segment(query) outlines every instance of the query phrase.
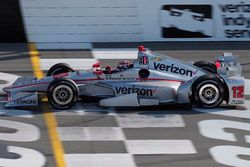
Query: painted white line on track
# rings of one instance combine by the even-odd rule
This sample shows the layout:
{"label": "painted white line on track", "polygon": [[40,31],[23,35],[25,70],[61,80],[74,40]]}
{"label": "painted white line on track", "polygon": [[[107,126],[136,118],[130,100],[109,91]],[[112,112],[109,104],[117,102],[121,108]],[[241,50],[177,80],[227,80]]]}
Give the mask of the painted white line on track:
{"label": "painted white line on track", "polygon": [[138,51],[136,49],[132,49],[128,48],[122,49],[118,48],[120,49],[94,49],[93,48],[92,53],[95,59],[136,59],[137,57]]}
{"label": "painted white line on track", "polygon": [[71,109],[63,111],[61,110],[53,110],[53,113],[54,111],[56,115],[62,115],[63,117],[63,115],[67,116],[65,115],[72,116],[83,116],[87,115],[89,116],[94,115],[98,115],[106,113],[109,115],[113,115],[116,114],[112,112],[114,111],[107,109],[93,109],[95,108],[91,109],[91,108],[89,109]]}
{"label": "painted white line on track", "polygon": [[246,100],[244,105],[242,106],[246,108],[247,109],[234,109],[218,108],[209,109],[199,108],[193,108],[194,111],[206,113],[218,115],[233,117],[242,118],[246,118],[250,119],[250,101],[248,100]]}
{"label": "painted white line on track", "polygon": [[181,115],[171,114],[157,114],[153,115],[149,114],[119,114],[116,116],[116,120],[117,120],[120,127],[131,128],[137,128],[156,127],[185,127],[185,124],[183,119]]}
{"label": "painted white line on track", "polygon": [[0,109],[0,115],[12,116],[13,117],[29,118],[33,118],[35,116],[33,116],[31,111],[25,110],[15,110],[11,109],[11,110],[4,109]]}
{"label": "painted white line on track", "polygon": [[114,113],[114,109],[110,108],[107,109],[101,108],[100,107],[87,104],[84,104],[81,102],[77,103],[76,103],[74,107],[70,109],[64,110],[58,110],[54,109],[52,110],[56,115],[60,115],[77,116],[82,116],[89,115],[87,116],[96,115],[104,114],[113,115],[117,113]]}
{"label": "painted white line on track", "polygon": [[[226,129],[233,129],[249,131],[250,129],[250,123],[246,123],[234,121],[225,120],[221,119],[222,120],[216,119],[214,120],[204,120],[199,122],[198,124],[200,132],[205,137],[219,140],[236,142],[237,140],[235,134],[231,133],[226,131]],[[249,142],[250,136],[250,135],[245,135],[246,142]]]}
{"label": "painted white line on track", "polygon": [[65,154],[65,156],[67,167],[81,167],[85,166],[90,167],[136,167],[135,163],[132,156],[128,154]]}
{"label": "painted white line on track", "polygon": [[238,157],[243,155],[249,157],[250,155],[250,149],[245,147],[235,146],[231,146],[225,145],[223,146],[218,146],[210,148],[210,150],[209,150],[215,161],[221,164],[223,164],[227,166],[242,167],[249,167],[250,165],[250,161],[246,159],[240,158]]}
{"label": "painted white line on track", "polygon": [[31,124],[19,122],[7,120],[1,120],[0,118],[0,127],[4,127],[8,128],[12,127],[11,128],[16,130],[16,132],[12,133],[0,133],[0,140],[11,141],[28,142],[35,141],[39,139],[40,137],[40,132],[39,128]]}
{"label": "painted white line on track", "polygon": [[57,129],[60,136],[60,139],[63,141],[121,141],[125,140],[123,132],[120,127],[58,127]]}
{"label": "painted white line on track", "polygon": [[193,141],[187,140],[127,140],[126,142],[126,146],[129,153],[134,154],[148,155],[153,154],[196,154],[197,152],[192,142]]}
{"label": "painted white line on track", "polygon": [[93,64],[97,62],[95,59],[85,59],[81,58],[83,59],[40,59],[41,67],[42,70],[47,70],[54,65],[58,63],[66,63],[70,65],[73,69],[80,70],[86,70],[91,69]]}
{"label": "painted white line on track", "polygon": [[42,153],[38,151],[35,150],[22,147],[10,146],[8,146],[7,149],[8,152],[18,155],[18,157],[13,159],[11,158],[0,158],[0,166],[9,167],[38,167],[45,166],[46,164],[46,159]]}
{"label": "painted white line on track", "polygon": [[65,111],[63,110],[64,111],[60,110],[52,110],[55,114],[56,115],[60,115],[65,116],[63,115],[68,116],[75,116],[73,115],[80,116],[84,116],[85,115],[85,111],[81,109],[70,109]]}

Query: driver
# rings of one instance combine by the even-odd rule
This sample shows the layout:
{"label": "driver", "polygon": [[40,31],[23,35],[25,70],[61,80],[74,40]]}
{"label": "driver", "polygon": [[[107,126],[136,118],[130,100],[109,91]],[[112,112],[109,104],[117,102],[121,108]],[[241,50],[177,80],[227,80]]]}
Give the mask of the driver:
{"label": "driver", "polygon": [[118,67],[117,65],[117,69],[120,71],[123,71],[124,70],[132,67],[133,65],[130,61],[126,60],[119,62]]}

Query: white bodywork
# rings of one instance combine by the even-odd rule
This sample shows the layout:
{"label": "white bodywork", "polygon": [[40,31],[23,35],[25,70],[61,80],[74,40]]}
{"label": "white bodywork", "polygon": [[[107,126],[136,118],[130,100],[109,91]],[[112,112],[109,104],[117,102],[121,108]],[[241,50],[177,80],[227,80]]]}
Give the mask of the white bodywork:
{"label": "white bodywork", "polygon": [[[115,70],[109,73],[105,73],[104,70],[96,70],[80,71],[65,73],[59,75],[47,77],[40,79],[23,77],[16,80],[14,84],[4,89],[7,93],[9,97],[6,106],[22,106],[37,105],[38,100],[37,93],[47,93],[47,90],[50,83],[59,78],[67,78],[73,81],[79,90],[79,96],[102,98],[99,103],[102,106],[142,106],[166,104],[172,103],[187,104],[191,102],[192,87],[193,83],[200,77],[211,73],[209,73],[191,64],[170,57],[154,55],[149,52],[142,50],[138,51],[138,57],[132,65],[122,70]],[[241,75],[241,68],[235,56],[220,56],[221,67],[218,71],[220,75],[220,79],[225,83],[228,94],[227,104],[239,104],[244,103],[244,97],[239,97],[235,96],[235,88],[244,87],[244,79]],[[142,78],[139,73],[143,70],[146,70],[149,74],[146,78]]]}

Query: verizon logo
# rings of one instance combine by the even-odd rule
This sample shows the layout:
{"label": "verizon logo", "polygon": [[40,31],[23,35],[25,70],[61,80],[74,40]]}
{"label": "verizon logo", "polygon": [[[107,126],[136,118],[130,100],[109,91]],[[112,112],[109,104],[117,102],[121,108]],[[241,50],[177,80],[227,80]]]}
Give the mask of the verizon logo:
{"label": "verizon logo", "polygon": [[189,70],[182,68],[176,67],[174,64],[168,65],[154,62],[154,69],[162,71],[165,71],[177,74],[181,74],[180,75],[192,77],[195,74],[197,73],[192,71],[193,70]]}
{"label": "verizon logo", "polygon": [[117,94],[130,94],[137,93],[137,95],[146,96],[153,96],[153,94],[155,91],[155,90],[143,88],[138,88],[134,86],[130,87],[116,87],[115,90]]}

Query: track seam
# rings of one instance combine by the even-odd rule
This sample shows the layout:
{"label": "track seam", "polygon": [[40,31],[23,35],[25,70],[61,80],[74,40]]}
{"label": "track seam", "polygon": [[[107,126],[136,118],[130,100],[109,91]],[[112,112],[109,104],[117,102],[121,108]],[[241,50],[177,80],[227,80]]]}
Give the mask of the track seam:
{"label": "track seam", "polygon": [[[63,145],[59,137],[57,130],[57,121],[55,115],[50,111],[46,112],[44,112],[44,117],[48,131],[50,139],[53,152],[57,167],[66,167],[66,165],[64,155],[64,150]],[[41,78],[44,77],[44,74],[42,70],[41,71],[40,61],[39,52],[36,47],[35,43],[30,43],[28,44],[30,59],[31,61],[34,74],[37,78]]]}

